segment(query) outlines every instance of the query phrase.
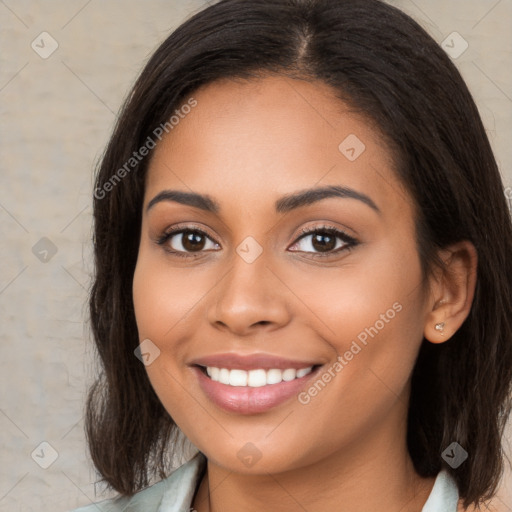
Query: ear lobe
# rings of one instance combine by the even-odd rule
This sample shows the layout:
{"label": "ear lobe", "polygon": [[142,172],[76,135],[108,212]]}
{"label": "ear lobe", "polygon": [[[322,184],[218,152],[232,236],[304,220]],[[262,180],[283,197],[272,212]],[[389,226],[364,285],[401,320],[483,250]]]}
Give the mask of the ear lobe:
{"label": "ear lobe", "polygon": [[439,255],[444,263],[444,268],[439,270],[431,283],[432,295],[432,303],[425,319],[424,332],[424,337],[432,343],[441,343],[450,339],[463,323],[469,314],[473,300],[476,285],[478,256],[474,245],[468,241],[461,241],[441,251]]}

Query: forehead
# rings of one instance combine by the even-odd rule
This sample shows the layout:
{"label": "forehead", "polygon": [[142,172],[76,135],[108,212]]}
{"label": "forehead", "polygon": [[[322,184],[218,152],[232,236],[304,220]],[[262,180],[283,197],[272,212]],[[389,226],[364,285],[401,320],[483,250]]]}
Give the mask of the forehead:
{"label": "forehead", "polygon": [[278,76],[269,76],[255,80],[220,80],[202,87],[191,95],[197,103],[172,129],[155,148],[147,175],[145,204],[163,189],[191,190],[219,198],[219,202],[229,202],[233,208],[256,211],[265,208],[265,203],[273,204],[275,199],[296,190],[323,185],[340,185],[353,188],[373,196],[376,203],[393,207],[400,201],[407,202],[409,198],[395,176],[391,154],[379,135],[370,124],[339,99],[328,85],[318,81],[311,82]]}

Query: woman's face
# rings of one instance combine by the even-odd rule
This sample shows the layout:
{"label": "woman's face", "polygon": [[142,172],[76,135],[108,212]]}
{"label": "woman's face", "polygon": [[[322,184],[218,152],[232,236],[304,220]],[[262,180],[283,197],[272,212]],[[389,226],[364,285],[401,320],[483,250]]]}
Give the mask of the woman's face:
{"label": "woman's face", "polygon": [[193,95],[198,104],[165,136],[154,151],[146,181],[140,245],[133,285],[133,296],[139,336],[146,359],[148,376],[163,405],[188,438],[212,461],[234,472],[273,473],[305,466],[341,453],[348,459],[361,451],[388,450],[390,442],[404,443],[409,379],[422,338],[427,309],[415,237],[413,203],[394,175],[390,153],[370,125],[345,107],[324,84],[269,76],[257,81],[221,81],[205,86]]}

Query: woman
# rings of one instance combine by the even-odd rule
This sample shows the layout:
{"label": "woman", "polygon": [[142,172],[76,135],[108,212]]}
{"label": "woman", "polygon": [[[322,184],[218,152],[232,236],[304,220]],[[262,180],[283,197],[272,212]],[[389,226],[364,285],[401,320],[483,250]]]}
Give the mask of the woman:
{"label": "woman", "polygon": [[[512,371],[512,227],[497,166],[474,102],[456,67],[425,31],[399,10],[376,0],[224,0],[201,11],[178,28],[154,53],[128,97],[99,169],[95,191],[95,279],[90,299],[93,332],[103,369],[87,403],[87,433],[92,458],[103,480],[122,496],[81,510],[205,511],[254,510],[445,511],[466,510],[493,496],[503,468],[501,436],[509,412]],[[197,455],[167,477],[179,431],[199,449]]]}

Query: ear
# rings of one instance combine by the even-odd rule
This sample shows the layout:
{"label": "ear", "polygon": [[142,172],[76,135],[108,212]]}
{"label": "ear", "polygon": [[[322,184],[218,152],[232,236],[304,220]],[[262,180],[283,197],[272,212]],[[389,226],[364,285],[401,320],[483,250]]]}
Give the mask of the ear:
{"label": "ear", "polygon": [[476,285],[478,256],[474,245],[468,241],[462,241],[440,251],[439,255],[445,265],[445,269],[439,269],[431,279],[430,285],[431,295],[425,320],[424,329],[424,337],[432,343],[441,343],[450,339],[463,323],[469,314],[473,299]]}

